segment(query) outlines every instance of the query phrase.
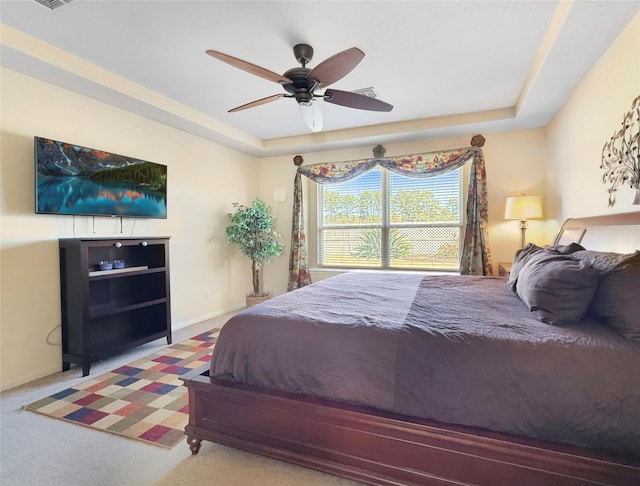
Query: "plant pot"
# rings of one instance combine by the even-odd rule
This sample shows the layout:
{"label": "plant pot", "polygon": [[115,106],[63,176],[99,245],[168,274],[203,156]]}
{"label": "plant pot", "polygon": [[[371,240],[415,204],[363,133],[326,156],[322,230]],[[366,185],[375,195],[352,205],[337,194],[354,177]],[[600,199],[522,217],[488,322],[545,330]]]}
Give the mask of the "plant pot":
{"label": "plant pot", "polygon": [[247,295],[246,298],[246,307],[250,307],[265,301],[271,298],[271,294],[269,293],[265,293],[267,294],[257,295]]}

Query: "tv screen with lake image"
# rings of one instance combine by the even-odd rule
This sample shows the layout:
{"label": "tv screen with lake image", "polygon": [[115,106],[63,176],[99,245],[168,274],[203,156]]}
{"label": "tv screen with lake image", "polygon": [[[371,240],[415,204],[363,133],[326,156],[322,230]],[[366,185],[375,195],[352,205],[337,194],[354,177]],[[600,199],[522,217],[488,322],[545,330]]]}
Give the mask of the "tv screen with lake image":
{"label": "tv screen with lake image", "polygon": [[157,218],[163,219],[167,218],[167,166],[64,142],[34,136],[36,172],[36,213],[52,214]]}

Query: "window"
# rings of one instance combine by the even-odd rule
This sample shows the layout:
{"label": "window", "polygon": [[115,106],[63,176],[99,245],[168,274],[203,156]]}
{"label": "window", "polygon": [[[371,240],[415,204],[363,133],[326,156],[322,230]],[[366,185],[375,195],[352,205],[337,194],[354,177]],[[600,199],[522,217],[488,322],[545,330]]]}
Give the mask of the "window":
{"label": "window", "polygon": [[379,166],[354,179],[342,183],[321,185],[318,189],[318,265],[322,267],[345,268],[402,269],[458,271],[462,229],[462,168],[443,175],[429,178],[412,178],[393,173]]}

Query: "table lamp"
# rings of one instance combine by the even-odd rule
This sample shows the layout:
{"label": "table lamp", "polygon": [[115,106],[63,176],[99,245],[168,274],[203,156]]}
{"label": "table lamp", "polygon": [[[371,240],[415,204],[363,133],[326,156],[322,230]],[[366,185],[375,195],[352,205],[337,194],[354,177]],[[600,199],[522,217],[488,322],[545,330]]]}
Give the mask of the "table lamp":
{"label": "table lamp", "polygon": [[506,201],[505,215],[505,219],[520,220],[521,240],[520,248],[525,247],[525,237],[528,224],[526,220],[544,217],[543,216],[542,202],[540,196],[520,196],[516,197],[508,197]]}

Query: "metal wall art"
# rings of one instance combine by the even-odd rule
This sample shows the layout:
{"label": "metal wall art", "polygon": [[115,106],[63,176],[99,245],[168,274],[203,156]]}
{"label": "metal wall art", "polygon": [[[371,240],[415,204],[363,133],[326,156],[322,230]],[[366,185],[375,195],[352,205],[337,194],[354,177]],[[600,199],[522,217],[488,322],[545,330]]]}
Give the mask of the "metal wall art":
{"label": "metal wall art", "polygon": [[633,205],[640,205],[640,95],[634,99],[630,110],[624,117],[621,127],[603,147],[601,168],[605,171],[602,180],[604,184],[611,184],[609,190],[609,207],[613,206],[616,201],[616,193],[620,186],[628,185],[636,190]]}

